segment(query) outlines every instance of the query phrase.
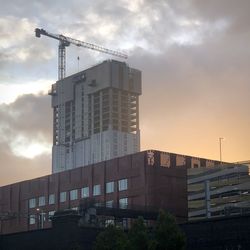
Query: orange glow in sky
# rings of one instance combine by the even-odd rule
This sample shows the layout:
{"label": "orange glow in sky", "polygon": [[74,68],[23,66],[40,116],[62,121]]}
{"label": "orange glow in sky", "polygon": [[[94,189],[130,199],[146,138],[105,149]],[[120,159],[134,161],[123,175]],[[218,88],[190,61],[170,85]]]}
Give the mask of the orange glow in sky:
{"label": "orange glow in sky", "polygon": [[[37,39],[34,34],[34,28],[42,27],[56,34],[64,34],[70,37],[126,52],[129,56],[127,64],[142,71],[142,95],[140,101],[141,150],[153,149],[217,160],[220,158],[219,137],[226,138],[222,142],[222,160],[230,162],[250,160],[250,50],[249,46],[250,34],[250,1],[234,1],[230,0],[210,1],[173,1],[117,0],[116,2],[100,0],[92,2],[84,1],[53,1],[49,3],[41,1],[38,5],[35,1],[23,6],[16,0],[5,2],[0,11],[0,113],[0,186],[19,181],[51,173],[52,119],[52,110],[50,106],[50,98],[46,93],[49,86],[57,80],[57,51],[58,43],[52,39]],[[67,49],[67,75],[78,72],[78,67],[83,70],[104,60],[111,59],[106,55],[72,46]]]}

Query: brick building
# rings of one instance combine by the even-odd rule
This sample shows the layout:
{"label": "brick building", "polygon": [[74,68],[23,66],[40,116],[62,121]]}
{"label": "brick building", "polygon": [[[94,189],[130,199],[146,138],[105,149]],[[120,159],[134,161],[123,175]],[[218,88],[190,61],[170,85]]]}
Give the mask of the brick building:
{"label": "brick building", "polygon": [[56,211],[72,208],[76,210],[81,200],[89,197],[95,199],[96,203],[100,202],[109,206],[120,206],[120,208],[142,206],[140,207],[165,208],[171,212],[176,216],[187,220],[188,213],[187,192],[187,168],[194,168],[202,166],[212,166],[219,162],[199,158],[157,151],[149,150],[118,158],[46,176],[9,185],[0,188],[0,232],[4,234],[23,231],[32,230],[42,227],[47,228],[51,226],[49,218]]}

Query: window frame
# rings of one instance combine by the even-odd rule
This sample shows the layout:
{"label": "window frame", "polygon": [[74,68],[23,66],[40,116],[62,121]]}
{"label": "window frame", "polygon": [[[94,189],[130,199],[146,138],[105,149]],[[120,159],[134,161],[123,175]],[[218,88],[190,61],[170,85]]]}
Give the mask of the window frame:
{"label": "window frame", "polygon": [[107,202],[106,200],[105,207],[108,208],[113,208],[114,206],[114,200],[108,200]]}
{"label": "window frame", "polygon": [[33,198],[29,199],[29,209],[35,208],[36,206],[36,198]]}
{"label": "window frame", "polygon": [[[66,202],[67,201],[67,192],[65,191],[60,192],[60,203]],[[66,196],[64,197],[64,195]],[[63,195],[63,196],[62,195]],[[63,197],[64,197],[64,198]],[[62,199],[63,198],[63,199]]]}
{"label": "window frame", "polygon": [[128,180],[129,179],[126,178],[118,180],[118,190],[120,191],[124,191],[128,189]]}
{"label": "window frame", "polygon": [[[49,194],[48,201],[49,206],[50,205],[54,205],[55,203],[55,194],[53,193],[54,194]],[[52,197],[53,197],[53,198],[52,199]]]}
{"label": "window frame", "polygon": [[96,196],[101,195],[101,185],[99,184],[97,184],[93,186],[93,196]]}
{"label": "window frame", "polygon": [[115,184],[114,186],[114,181],[109,181],[111,182],[107,182],[106,185],[106,193],[108,194],[109,193],[113,193],[114,192],[114,188]]}
{"label": "window frame", "polygon": [[53,211],[49,211],[48,214],[48,221],[51,221],[51,217],[53,217],[55,213],[55,210],[51,210]]}
{"label": "window frame", "polygon": [[[81,198],[88,198],[90,195],[90,191],[89,193],[90,189],[89,191],[89,186],[84,186],[86,187],[81,188]],[[87,190],[86,194],[85,196],[85,192]]]}
{"label": "window frame", "polygon": [[36,215],[32,214],[33,215],[29,215],[29,225],[35,225],[36,223]]}
{"label": "window frame", "polygon": [[69,196],[71,202],[72,201],[79,199],[78,198],[78,190],[76,189],[72,189],[74,190],[70,190],[69,194],[70,198]]}
{"label": "window frame", "polygon": [[[128,208],[128,198],[126,197],[119,199],[119,208],[124,209]],[[127,202],[122,202],[125,201]]]}
{"label": "window frame", "polygon": [[45,196],[39,196],[38,199],[38,207],[41,207],[46,205],[46,203]]}

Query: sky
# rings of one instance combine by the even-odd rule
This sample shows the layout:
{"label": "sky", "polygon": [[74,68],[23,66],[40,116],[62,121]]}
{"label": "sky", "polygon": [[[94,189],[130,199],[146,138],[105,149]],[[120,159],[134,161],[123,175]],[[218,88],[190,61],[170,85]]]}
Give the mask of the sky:
{"label": "sky", "polygon": [[[127,53],[129,57],[126,62],[131,66],[142,71],[142,94],[140,101],[141,150],[153,149],[217,160],[220,158],[219,147],[219,138],[223,136],[222,145],[222,160],[232,162],[250,160],[250,27],[250,0],[212,0],[208,1],[196,0],[115,0],[98,0],[88,1],[84,0],[58,1],[16,0],[8,1],[0,0],[0,180],[0,186],[44,175],[51,174],[52,125],[52,113],[50,96],[47,95],[50,85],[57,81],[57,57],[58,41],[44,36],[39,39],[35,37],[34,29],[38,27],[55,34],[61,34],[77,39]],[[83,70],[104,60],[116,58],[101,53],[71,45],[67,50],[67,76],[78,71],[77,57],[79,56],[79,69]]]}

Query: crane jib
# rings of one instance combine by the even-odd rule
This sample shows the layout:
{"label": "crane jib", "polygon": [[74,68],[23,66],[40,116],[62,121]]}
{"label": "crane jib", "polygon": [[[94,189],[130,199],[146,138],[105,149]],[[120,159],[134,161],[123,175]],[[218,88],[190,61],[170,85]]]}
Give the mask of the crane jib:
{"label": "crane jib", "polygon": [[35,36],[39,38],[43,35],[50,37],[59,41],[58,56],[58,78],[59,80],[65,77],[66,67],[66,48],[64,48],[70,45],[70,44],[74,44],[75,46],[82,47],[97,51],[122,58],[127,59],[128,57],[127,55],[119,51],[112,50],[101,46],[71,38],[63,35],[54,34],[50,33],[43,29],[36,28],[35,31]]}

